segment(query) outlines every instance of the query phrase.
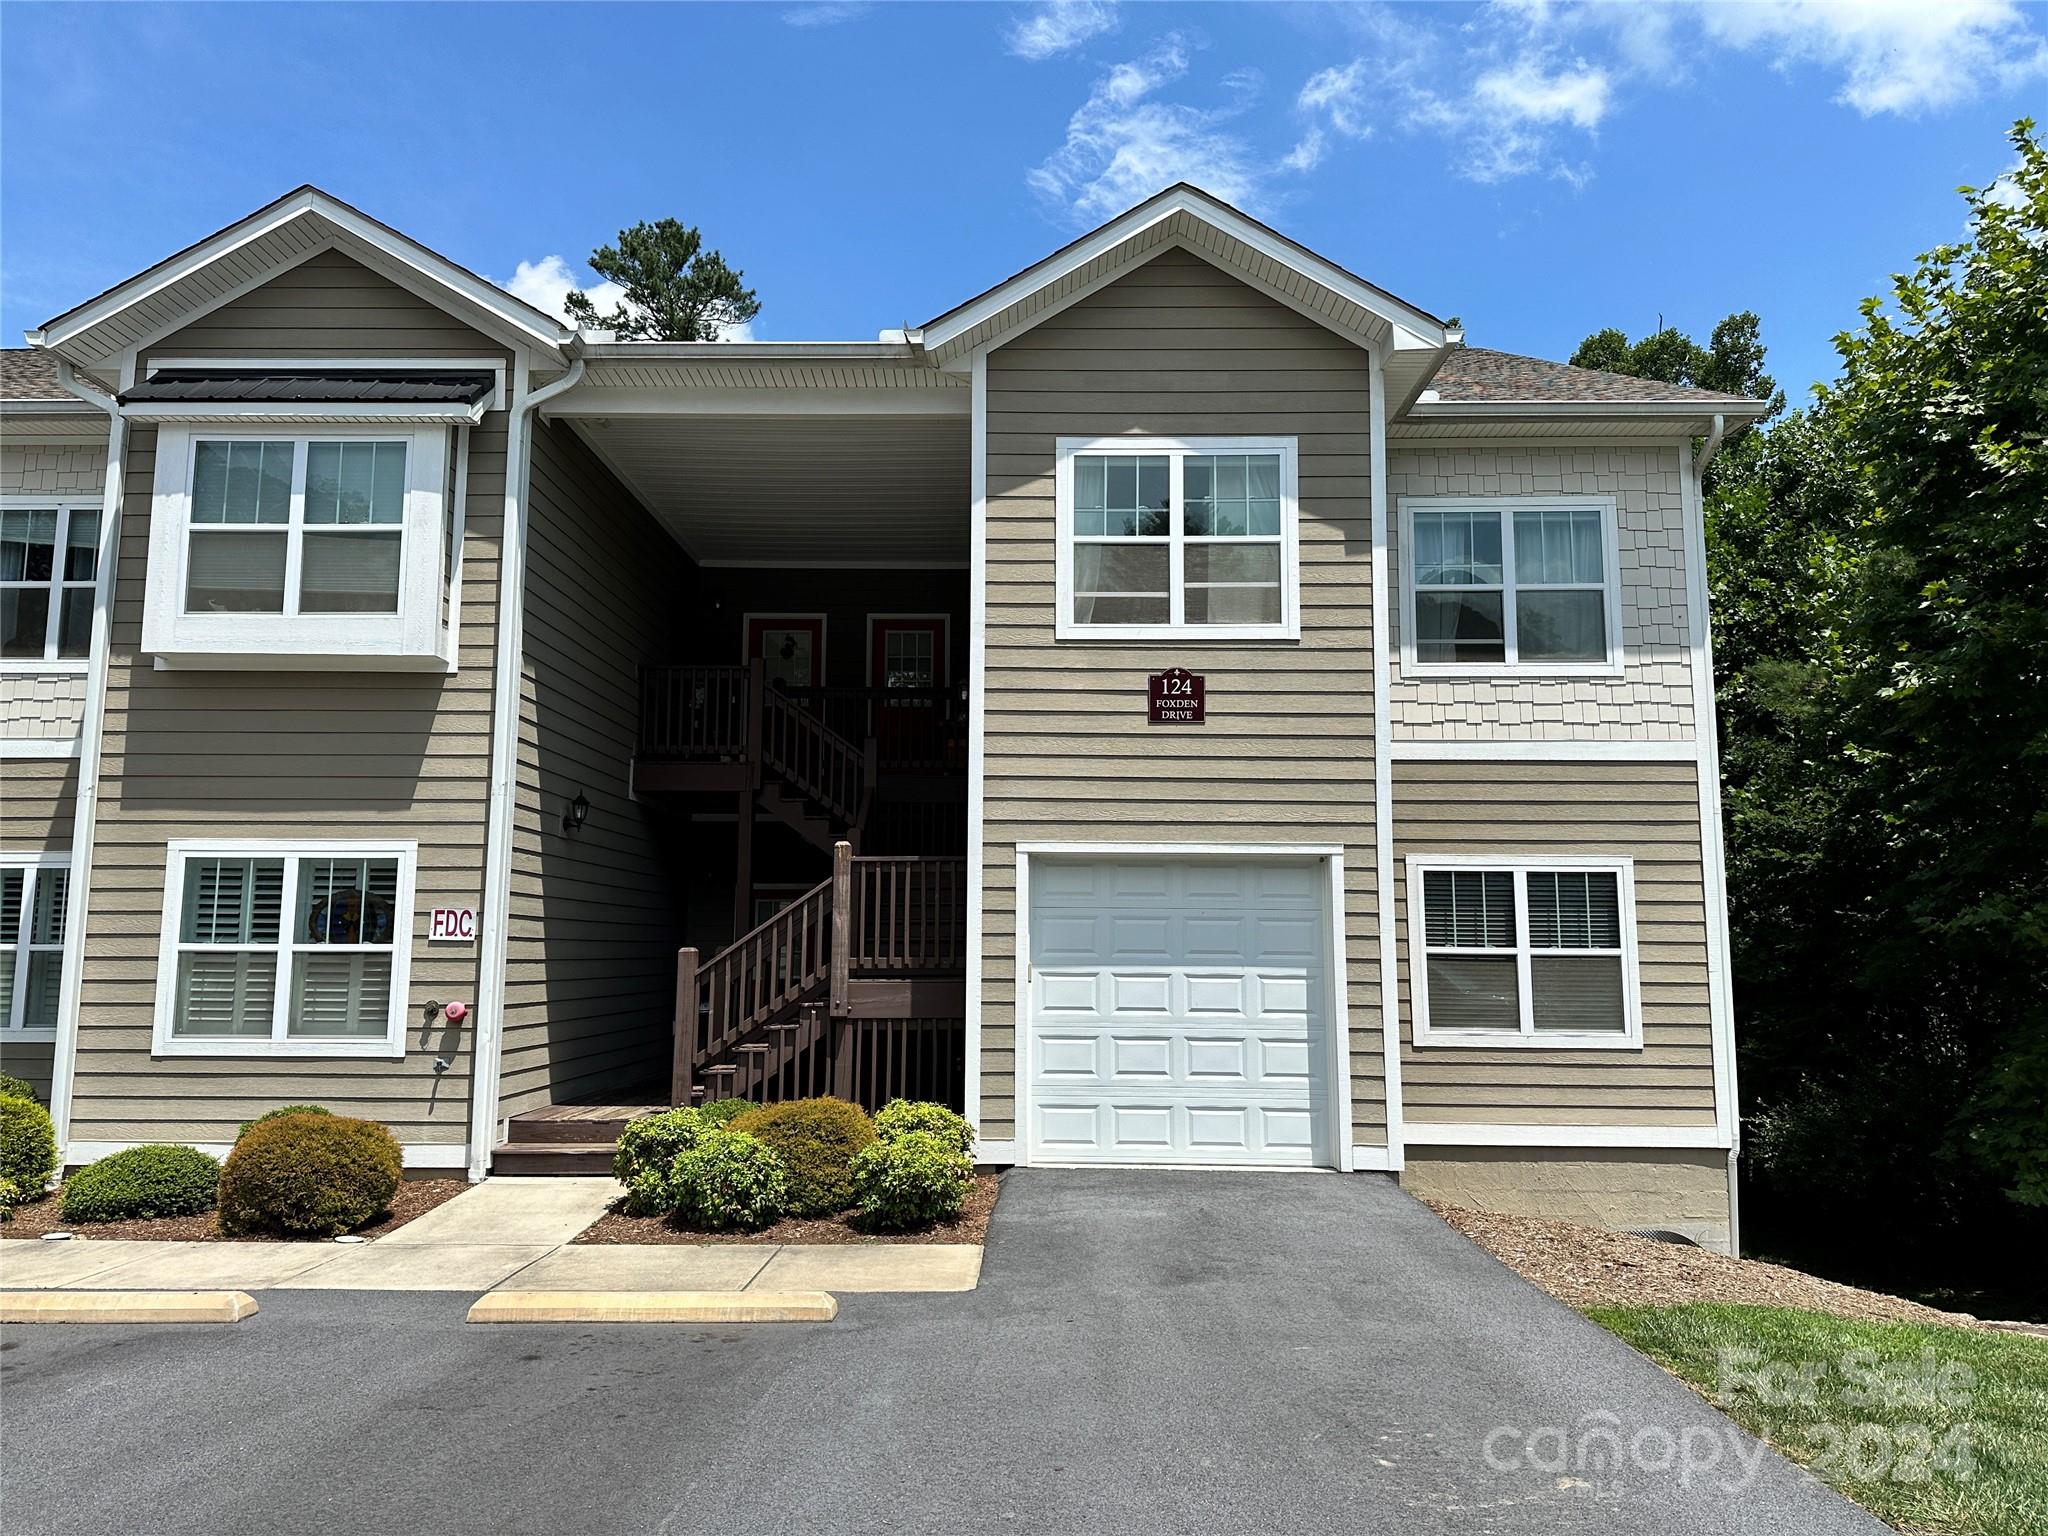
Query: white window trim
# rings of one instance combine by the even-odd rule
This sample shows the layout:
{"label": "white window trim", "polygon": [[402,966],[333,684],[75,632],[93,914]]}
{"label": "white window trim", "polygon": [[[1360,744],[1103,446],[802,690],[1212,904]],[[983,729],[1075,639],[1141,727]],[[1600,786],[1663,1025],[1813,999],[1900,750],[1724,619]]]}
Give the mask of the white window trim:
{"label": "white window trim", "polygon": [[[313,425],[280,426],[224,421],[210,426],[166,426],[159,430],[150,521],[150,550],[142,649],[160,657],[239,657],[256,664],[263,658],[347,657],[353,665],[375,664],[377,659],[447,663],[450,657],[440,584],[452,492],[448,484],[451,432],[442,426]],[[401,538],[399,602],[393,613],[297,613],[296,607],[303,537],[302,498],[309,443],[333,441],[404,441],[407,445],[407,484]],[[287,533],[286,611],[218,614],[186,612],[191,488],[196,447],[200,441],[282,441],[299,445],[294,457],[292,503],[296,517],[279,527]],[[460,593],[449,593],[449,608],[459,603]]]}
{"label": "white window trim", "polygon": [[[1408,970],[1411,998],[1411,1037],[1416,1047],[1447,1046],[1487,1049],[1642,1050],[1642,1017],[1632,858],[1621,856],[1551,856],[1536,858],[1447,855],[1409,856],[1403,860],[1407,910]],[[1534,1031],[1526,879],[1531,872],[1612,872],[1617,878],[1621,940],[1624,1027],[1621,1031],[1574,1032]],[[1429,1021],[1424,876],[1431,871],[1484,871],[1513,874],[1515,883],[1518,989],[1521,1012],[1521,1032],[1431,1028]]]}
{"label": "white window trim", "polygon": [[[45,870],[70,870],[70,855],[67,851],[48,853],[0,853],[0,869],[21,869],[28,872],[24,882],[15,953],[16,958],[11,994],[0,1001],[5,1016],[0,1018],[0,1042],[15,1044],[55,1043],[58,1033],[57,1028],[25,1028],[19,1023],[25,1006],[28,959],[33,949],[30,941],[35,887]],[[67,941],[56,946],[42,946],[46,951],[53,948],[61,955],[60,966],[71,964],[72,946]],[[67,900],[64,916],[69,917],[69,904]]]}
{"label": "white window trim", "polygon": [[[1294,437],[1235,436],[1183,438],[1139,437],[1059,438],[1056,443],[1056,640],[1145,641],[1168,639],[1204,641],[1268,640],[1289,641],[1300,639],[1298,517],[1298,440]],[[1171,524],[1168,536],[1171,611],[1179,615],[1183,605],[1185,536],[1182,524],[1181,463],[1186,455],[1277,452],[1281,460],[1281,620],[1276,624],[1083,624],[1073,620],[1074,554],[1074,457],[1083,453],[1171,454]]]}
{"label": "white window trim", "polygon": [[[1573,677],[1622,677],[1626,666],[1622,640],[1620,562],[1617,503],[1612,495],[1543,495],[1537,496],[1399,498],[1398,502],[1401,604],[1401,660],[1404,674],[1417,677],[1512,678]],[[1517,660],[1513,528],[1515,511],[1568,511],[1596,509],[1602,518],[1603,601],[1608,659],[1600,662],[1522,661]],[[1425,662],[1418,660],[1417,640],[1414,518],[1418,510],[1461,510],[1491,512],[1501,518],[1503,570],[1502,594],[1505,661],[1497,663]]]}
{"label": "white window trim", "polygon": [[[85,511],[99,518],[103,512],[100,494],[40,496],[26,493],[0,494],[0,511],[56,511],[58,515],[55,552],[55,572],[51,581],[42,584],[53,596],[47,620],[44,653],[41,657],[10,657],[0,661],[0,668],[11,674],[82,674],[89,669],[90,656],[60,657],[54,654],[61,617],[61,593],[68,588],[97,592],[104,538],[94,540],[95,574],[91,582],[65,581],[61,573],[72,514]],[[10,589],[31,588],[39,584],[24,581],[7,583]]]}
{"label": "white window trim", "polygon": [[[416,840],[203,840],[173,840],[169,843],[161,927],[152,1052],[157,1057],[350,1058],[404,1059],[408,1016],[409,974],[415,923]],[[291,992],[291,924],[296,902],[298,863],[305,858],[395,858],[399,865],[388,1032],[386,1037],[294,1039],[283,1036]],[[272,1037],[192,1037],[173,1034],[186,862],[214,858],[282,858],[286,863],[278,951],[280,959]]]}

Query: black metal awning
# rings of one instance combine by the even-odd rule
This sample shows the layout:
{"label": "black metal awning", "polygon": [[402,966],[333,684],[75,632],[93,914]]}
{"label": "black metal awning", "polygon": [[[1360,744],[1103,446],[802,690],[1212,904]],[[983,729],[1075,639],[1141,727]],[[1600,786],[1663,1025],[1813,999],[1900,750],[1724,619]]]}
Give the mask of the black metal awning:
{"label": "black metal awning", "polygon": [[245,371],[202,369],[163,369],[118,396],[120,404],[221,403],[450,404],[472,406],[489,396],[495,384],[490,372],[398,370]]}

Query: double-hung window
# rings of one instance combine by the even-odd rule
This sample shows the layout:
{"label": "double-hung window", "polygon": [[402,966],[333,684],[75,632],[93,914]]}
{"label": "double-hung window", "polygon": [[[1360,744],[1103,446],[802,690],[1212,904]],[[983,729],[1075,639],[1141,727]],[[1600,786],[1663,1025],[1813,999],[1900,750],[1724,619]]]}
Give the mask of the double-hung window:
{"label": "double-hung window", "polygon": [[1407,863],[1410,965],[1415,1044],[1459,1044],[1486,1047],[1638,1047],[1641,1042],[1631,863],[1626,859],[1518,862],[1483,859],[1411,858]]}
{"label": "double-hung window", "polygon": [[161,428],[151,526],[150,582],[144,617],[144,648],[176,664],[219,665],[218,657],[330,658],[330,665],[423,665],[448,653],[446,595],[451,537],[449,433],[437,427],[363,425],[291,429],[250,426]]}
{"label": "double-hung window", "polygon": [[1406,595],[1404,665],[1420,673],[1613,673],[1620,665],[1617,528],[1613,498],[1433,498],[1404,500],[1401,506]]}
{"label": "double-hung window", "polygon": [[0,1039],[55,1040],[63,959],[69,870],[60,858],[8,858],[0,866],[0,1010]]}
{"label": "double-hung window", "polygon": [[157,1005],[156,1050],[167,1055],[402,1056],[404,1049],[404,1005],[412,926],[415,844],[354,842],[312,845],[267,843],[173,844],[170,851]]}
{"label": "double-hung window", "polygon": [[1141,439],[1059,440],[1056,481],[1058,538],[1056,635],[1060,638],[1291,638],[1298,635],[1296,449],[1293,438],[1173,440]]}
{"label": "double-hung window", "polygon": [[96,504],[52,503],[43,505],[10,505],[0,508],[0,658],[19,661],[84,661],[90,652],[101,508]]}

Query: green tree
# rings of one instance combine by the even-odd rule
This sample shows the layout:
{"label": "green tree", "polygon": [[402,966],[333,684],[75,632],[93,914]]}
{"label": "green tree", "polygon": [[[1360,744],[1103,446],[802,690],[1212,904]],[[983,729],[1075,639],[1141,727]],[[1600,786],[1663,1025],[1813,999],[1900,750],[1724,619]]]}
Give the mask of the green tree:
{"label": "green tree", "polygon": [[600,276],[624,288],[624,303],[604,316],[585,295],[572,291],[564,304],[570,319],[581,328],[614,331],[621,339],[716,340],[724,330],[751,320],[761,309],[755,291],[742,285],[743,272],[728,266],[718,251],[703,249],[700,230],[668,217],[651,223],[642,222],[619,233],[617,246],[603,245],[592,253],[589,264]]}
{"label": "green tree", "polygon": [[1729,315],[1716,325],[1705,348],[1674,327],[1665,327],[1632,343],[1622,330],[1609,327],[1586,337],[1569,360],[1572,365],[1771,401],[1774,415],[1786,403],[1774,380],[1763,371],[1765,349],[1761,341],[1759,316],[1746,311]]}

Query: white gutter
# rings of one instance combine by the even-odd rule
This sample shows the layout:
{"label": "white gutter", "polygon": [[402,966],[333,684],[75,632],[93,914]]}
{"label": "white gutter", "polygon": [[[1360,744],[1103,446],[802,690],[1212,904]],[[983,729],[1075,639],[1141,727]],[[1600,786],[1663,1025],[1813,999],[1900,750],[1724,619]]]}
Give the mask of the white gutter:
{"label": "white gutter", "polygon": [[58,381],[64,389],[109,417],[109,434],[99,534],[98,566],[78,759],[79,767],[64,918],[64,940],[56,1039],[53,1051],[50,1106],[61,1159],[68,1145],[82,997],[83,962],[109,662],[110,634],[128,426],[115,399],[79,379],[68,359],[57,357]]}
{"label": "white gutter", "polygon": [[482,904],[478,988],[472,1044],[471,1115],[468,1142],[468,1177],[473,1181],[484,1178],[496,1137],[509,938],[509,915],[523,676],[524,573],[526,550],[526,502],[530,469],[530,433],[533,410],[576,385],[586,372],[587,362],[578,345],[565,373],[544,388],[528,393],[529,360],[524,351],[515,355],[506,449],[506,498],[500,540],[494,664],[491,764],[487,811],[485,873]]}
{"label": "white gutter", "polygon": [[1706,469],[1716,456],[1723,443],[1725,432],[1725,415],[1715,414],[1712,418],[1711,430],[1693,462],[1693,474],[1702,480]]}

